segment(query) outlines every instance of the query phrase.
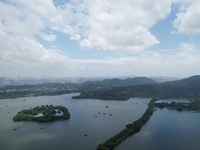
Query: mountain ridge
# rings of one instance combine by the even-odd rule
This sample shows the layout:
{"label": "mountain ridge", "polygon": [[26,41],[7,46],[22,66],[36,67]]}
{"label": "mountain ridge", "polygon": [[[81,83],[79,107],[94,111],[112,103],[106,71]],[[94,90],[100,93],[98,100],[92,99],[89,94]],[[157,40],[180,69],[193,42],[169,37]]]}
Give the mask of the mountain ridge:
{"label": "mountain ridge", "polygon": [[82,91],[80,95],[72,98],[84,98],[101,99],[110,100],[108,99],[115,100],[126,100],[130,98],[131,97],[155,97],[170,98],[174,97],[181,98],[193,98],[200,97],[200,75],[196,75],[183,79],[174,81],[170,81],[161,83],[147,84],[139,84],[127,86],[123,86],[115,87],[108,89],[100,89],[89,91]]}
{"label": "mountain ridge", "polygon": [[110,79],[106,79],[99,81],[88,81],[84,82],[81,84],[79,86],[82,91],[98,90],[101,89],[110,89],[116,87],[127,86],[134,85],[151,84],[156,84],[157,82],[149,78],[145,77],[137,77],[133,78],[121,79],[116,78]]}

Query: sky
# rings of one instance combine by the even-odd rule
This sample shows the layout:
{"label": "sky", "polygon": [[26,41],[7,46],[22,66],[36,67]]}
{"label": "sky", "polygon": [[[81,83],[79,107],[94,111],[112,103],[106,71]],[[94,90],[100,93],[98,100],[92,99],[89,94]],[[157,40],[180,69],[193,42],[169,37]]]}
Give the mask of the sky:
{"label": "sky", "polygon": [[200,74],[200,22],[199,18],[200,14],[200,0],[125,0],[121,1],[117,0],[35,0],[31,1],[25,0],[0,0],[0,76],[13,77],[19,76],[24,77],[120,77],[153,76],[184,77]]}

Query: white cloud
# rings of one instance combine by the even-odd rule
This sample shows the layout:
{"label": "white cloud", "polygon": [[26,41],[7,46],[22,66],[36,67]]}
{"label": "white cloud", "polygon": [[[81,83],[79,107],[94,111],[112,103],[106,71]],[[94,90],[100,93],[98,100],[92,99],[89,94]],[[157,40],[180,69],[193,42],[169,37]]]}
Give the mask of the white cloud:
{"label": "white cloud", "polygon": [[[92,1],[86,0],[81,3],[83,4],[85,9],[84,8],[82,12],[78,11],[76,15],[83,19],[78,19],[76,23],[79,24],[84,25],[84,27],[80,26],[74,30],[82,36],[81,46],[98,48],[106,50],[142,50],[148,47],[159,43],[158,39],[152,34],[149,30],[157,21],[166,17],[170,13],[171,1],[167,0],[162,1],[156,0],[157,1],[146,0],[134,1],[130,0],[120,1],[117,2],[113,0],[108,1],[104,0],[102,1],[96,0]],[[76,7],[80,7],[77,4]]]}
{"label": "white cloud", "polygon": [[0,2],[0,7],[1,11],[0,18],[2,30],[7,33],[14,35],[21,36],[28,36],[30,37],[39,33],[39,32],[44,26],[44,24],[40,17],[36,15],[32,14],[27,15],[24,11],[14,7],[15,6],[4,3]]}
{"label": "white cloud", "polygon": [[76,34],[72,35],[70,39],[73,40],[79,41],[80,39],[80,35]]}
{"label": "white cloud", "polygon": [[[52,49],[46,49],[39,43],[32,39],[25,38],[21,38],[16,36],[3,34],[4,33],[0,33],[0,72],[1,76],[4,75],[14,76],[18,74],[25,76],[42,77],[40,76],[47,75],[54,76],[59,76],[59,73],[65,73],[61,70],[67,70],[67,67],[70,62],[70,60],[65,56]],[[61,75],[64,76],[64,74]]]}
{"label": "white cloud", "polygon": [[55,41],[57,36],[54,34],[49,34],[41,33],[40,36],[41,37],[45,40],[49,42],[51,42]]}
{"label": "white cloud", "polygon": [[[200,48],[191,43],[183,43],[178,50],[150,52],[144,51],[142,53],[138,52],[156,44],[160,41],[150,32],[150,28],[157,23],[159,19],[163,19],[171,12],[171,0],[161,0],[138,0],[134,1],[128,0],[120,1],[108,0],[76,0],[67,2],[63,5],[55,6],[52,0],[37,0],[33,1],[19,0],[8,3],[0,2],[0,76],[15,76],[18,74],[25,76],[40,77],[44,75],[53,77],[80,76],[126,76],[130,75],[145,76],[159,75],[170,76],[188,76],[194,74],[200,74],[198,66],[200,66]],[[40,36],[50,43],[56,39],[56,35],[53,33],[57,31],[69,35],[72,40],[78,41],[82,47],[89,48],[94,48],[108,50],[120,50],[124,55],[117,58],[101,59],[71,59],[64,55],[58,50],[46,48],[36,40],[35,36]],[[193,32],[197,33],[199,29],[198,23],[198,19],[192,19],[187,17],[188,13],[197,17],[198,13],[194,5],[198,1],[192,1],[191,5],[182,9],[174,23],[179,31],[184,33]],[[185,23],[190,20],[191,25]],[[121,50],[133,50],[126,52]],[[192,31],[192,25],[194,25],[195,25]],[[133,53],[129,56],[126,54]]]}
{"label": "white cloud", "polygon": [[198,19],[198,18],[200,15],[200,1],[198,0],[185,0],[184,3],[181,3],[181,7],[179,13],[177,14],[177,18],[175,19],[173,23],[176,28],[177,28],[178,32],[183,33],[200,33],[200,23]]}
{"label": "white cloud", "polygon": [[156,52],[147,52],[140,55],[134,56],[128,56],[126,57],[100,60],[72,60],[73,64],[77,67],[77,72],[81,72],[82,76],[90,77],[91,76],[104,76],[108,77],[129,76],[168,76],[183,77],[187,77],[196,74],[200,74],[199,67],[200,64],[199,59],[200,55],[199,48],[193,49],[195,45],[191,44],[184,43],[185,47],[180,47],[180,49],[175,50],[170,53],[163,51],[158,53]]}
{"label": "white cloud", "polygon": [[162,2],[158,0],[154,1],[148,0],[140,0],[136,1],[128,0],[121,1],[109,0],[111,1],[103,0],[79,0],[69,1],[61,5],[55,6],[52,0],[36,0],[32,1],[22,0],[18,0],[7,3],[0,2],[1,13],[0,17],[4,31],[21,36],[27,36],[31,37],[37,35],[42,36],[45,40],[50,41],[55,40],[55,36],[43,33],[45,28],[64,33],[70,36],[71,40],[79,41],[82,47],[91,48],[95,48],[107,50],[142,50],[159,43],[159,40],[150,32],[150,28],[159,20],[164,18],[171,12],[171,0],[163,0]]}
{"label": "white cloud", "polygon": [[156,52],[147,52],[139,53],[134,51],[135,55],[125,56],[121,56],[117,58],[101,59],[71,59],[52,49],[45,49],[41,44],[37,42],[32,39],[25,39],[11,36],[1,33],[0,36],[0,73],[2,77],[4,75],[15,76],[19,74],[22,76],[39,77],[45,76],[50,77],[83,77],[106,76],[110,77],[117,76],[158,76],[156,75],[165,76],[182,76],[186,77],[195,74],[200,74],[199,68],[200,64],[199,57],[200,59],[200,50],[197,46],[192,43],[183,43],[180,45],[180,49],[174,50],[170,52],[169,50]]}

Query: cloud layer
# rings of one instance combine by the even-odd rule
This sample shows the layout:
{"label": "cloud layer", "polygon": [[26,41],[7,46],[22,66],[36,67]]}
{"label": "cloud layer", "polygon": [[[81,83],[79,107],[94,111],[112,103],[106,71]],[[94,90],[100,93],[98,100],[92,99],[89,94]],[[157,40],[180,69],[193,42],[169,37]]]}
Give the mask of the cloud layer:
{"label": "cloud layer", "polygon": [[19,0],[17,1],[12,1],[9,3],[0,2],[0,7],[2,11],[1,16],[1,24],[5,31],[13,34],[25,36],[32,36],[39,35],[47,41],[54,41],[57,37],[52,34],[43,33],[45,29],[62,32],[70,36],[72,40],[76,40],[79,41],[82,47],[91,48],[95,48],[107,50],[142,50],[148,47],[159,43],[159,41],[149,30],[157,21],[166,17],[170,13],[171,1],[167,0],[161,1],[157,0],[152,2],[151,0],[141,0],[135,1],[127,0],[116,3],[114,0],[109,1],[105,0],[101,1],[97,0],[92,1],[88,0],[76,0],[65,3],[61,5],[55,5],[52,0],[35,0],[30,2],[25,0]]}
{"label": "cloud layer", "polygon": [[[146,51],[145,49],[160,43],[159,39],[149,31],[157,22],[166,18],[171,12],[171,6],[175,3],[180,5],[180,10],[178,10],[177,17],[172,21],[174,26],[178,33],[189,34],[187,33],[198,34],[200,31],[200,25],[198,20],[200,4],[199,0],[183,0],[179,1],[165,0],[161,1],[157,0],[135,0],[137,1],[126,0],[117,2],[113,0],[84,0],[64,1],[62,4],[52,0],[36,0],[32,1],[22,0],[11,0],[4,2],[0,2],[0,76],[15,76],[19,74],[26,76],[40,77],[45,75],[53,77],[80,76],[130,76],[134,75],[143,76],[157,75],[178,76],[188,76],[194,74],[200,74],[198,67],[200,64],[199,60],[200,56],[200,50],[198,46],[193,43],[184,43],[180,44],[180,48],[174,50]],[[37,37],[43,38],[46,42],[54,42],[58,37],[57,33],[63,33],[72,40],[78,42],[82,48],[97,50],[112,50],[114,53],[123,52],[124,56],[116,58],[114,56],[108,59],[73,59],[65,56],[60,49],[47,48],[38,41]]]}
{"label": "cloud layer", "polygon": [[198,19],[198,18],[200,15],[200,1],[198,0],[192,0],[190,1],[186,0],[181,3],[181,8],[178,14],[177,13],[177,18],[173,21],[175,27],[177,28],[178,32],[183,33],[191,34],[200,33],[200,23]]}
{"label": "cloud layer", "polygon": [[[95,47],[107,50],[119,50],[123,49],[128,50],[142,50],[160,42],[156,38],[149,30],[158,20],[165,18],[166,15],[170,13],[171,2],[167,0],[161,2],[161,1],[140,0],[136,1],[127,0],[123,1],[118,1],[117,4],[115,0],[107,1],[106,0],[100,1],[97,0],[93,1],[89,1],[89,0],[85,2],[86,6],[87,13],[83,14],[87,18],[87,22],[83,22],[79,21],[80,24],[85,24],[86,28],[84,31],[85,36],[81,42],[81,46],[86,47]],[[151,5],[151,7],[148,6]]]}

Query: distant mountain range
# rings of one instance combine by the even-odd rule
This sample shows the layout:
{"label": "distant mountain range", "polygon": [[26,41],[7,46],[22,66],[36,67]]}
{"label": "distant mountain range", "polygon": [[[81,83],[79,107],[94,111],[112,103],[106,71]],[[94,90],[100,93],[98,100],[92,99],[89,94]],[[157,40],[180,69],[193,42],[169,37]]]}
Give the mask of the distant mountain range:
{"label": "distant mountain range", "polygon": [[107,79],[100,81],[88,81],[84,82],[81,84],[80,84],[79,88],[83,91],[88,91],[99,90],[103,90],[110,89],[116,87],[130,86],[135,85],[154,84],[158,83],[157,82],[149,78],[143,77],[138,77],[134,78],[122,79],[115,78],[113,79]]}
{"label": "distant mountain range", "polygon": [[47,83],[32,85],[25,84],[23,85],[15,85],[4,86],[0,87],[0,98],[11,98],[31,96],[48,95],[56,95],[74,92],[78,92],[82,93],[78,96],[72,97],[79,99],[83,98],[85,99],[89,98],[93,99],[116,100],[126,100],[132,97],[145,97],[176,98],[191,98],[200,99],[200,75],[196,75],[191,77],[175,81],[157,82],[149,78],[144,77],[140,77],[124,79],[116,79],[118,78],[110,79],[106,79],[99,81],[88,81],[81,83]]}
{"label": "distant mountain range", "polygon": [[95,81],[85,82],[80,85],[81,95],[77,96],[73,98],[84,98],[101,99],[110,100],[108,99],[117,100],[125,100],[130,98],[131,97],[152,97],[173,98],[175,97],[180,98],[195,98],[200,97],[200,75],[196,75],[191,77],[180,80],[164,82],[157,82],[151,79],[144,77],[140,77],[127,79],[123,80],[117,79],[108,79],[101,81]]}

